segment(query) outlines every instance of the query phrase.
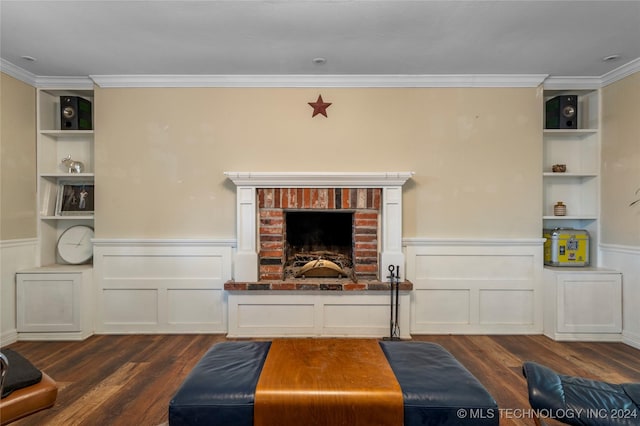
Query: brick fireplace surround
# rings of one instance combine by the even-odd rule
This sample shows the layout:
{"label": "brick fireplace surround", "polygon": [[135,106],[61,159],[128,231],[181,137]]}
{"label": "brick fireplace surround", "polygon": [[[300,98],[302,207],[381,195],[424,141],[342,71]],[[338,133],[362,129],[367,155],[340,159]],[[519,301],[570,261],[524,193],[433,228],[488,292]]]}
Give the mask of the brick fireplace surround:
{"label": "brick fireplace surround", "polygon": [[285,248],[285,215],[287,210],[306,211],[341,211],[345,210],[353,212],[353,266],[358,280],[376,280],[378,275],[377,234],[381,192],[379,188],[261,188],[257,190],[259,225],[259,281],[282,280],[284,272]]}
{"label": "brick fireplace surround", "polygon": [[[227,177],[237,185],[237,234],[238,246],[234,263],[234,279],[225,284],[225,290],[236,291],[261,290],[384,290],[389,288],[387,276],[388,265],[401,265],[401,290],[411,290],[411,283],[404,281],[404,255],[402,251],[402,186],[414,173],[409,172],[348,173],[314,172],[291,173],[226,172]],[[357,278],[357,283],[349,279],[324,278],[283,280],[285,239],[285,213],[289,211],[348,211],[353,213],[353,265]]]}

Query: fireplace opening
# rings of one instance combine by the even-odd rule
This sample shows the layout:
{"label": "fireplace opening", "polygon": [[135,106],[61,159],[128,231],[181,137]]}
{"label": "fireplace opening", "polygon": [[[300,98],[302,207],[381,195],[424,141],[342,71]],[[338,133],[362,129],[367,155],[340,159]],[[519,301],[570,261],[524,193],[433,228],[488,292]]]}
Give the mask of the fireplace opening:
{"label": "fireplace opening", "polygon": [[355,275],[353,269],[353,241],[354,217],[353,212],[319,211],[286,211],[285,216],[285,233],[286,237],[284,274],[286,278],[326,277],[351,278],[355,281]]}

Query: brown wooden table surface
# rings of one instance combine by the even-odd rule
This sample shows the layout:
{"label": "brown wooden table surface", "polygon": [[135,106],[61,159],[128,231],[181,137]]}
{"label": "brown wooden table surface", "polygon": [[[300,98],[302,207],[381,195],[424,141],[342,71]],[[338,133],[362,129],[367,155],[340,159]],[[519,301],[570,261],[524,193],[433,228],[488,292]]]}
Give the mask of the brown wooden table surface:
{"label": "brown wooden table surface", "polygon": [[403,401],[401,389],[377,341],[372,339],[276,339],[272,343],[256,389],[254,411],[254,426],[344,425],[403,425]]}

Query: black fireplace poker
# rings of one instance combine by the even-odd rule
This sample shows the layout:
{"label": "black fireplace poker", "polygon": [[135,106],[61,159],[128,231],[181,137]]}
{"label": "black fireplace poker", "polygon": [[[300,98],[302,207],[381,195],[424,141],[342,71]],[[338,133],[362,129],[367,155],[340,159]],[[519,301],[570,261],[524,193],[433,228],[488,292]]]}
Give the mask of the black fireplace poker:
{"label": "black fireplace poker", "polygon": [[398,320],[399,298],[399,290],[400,268],[399,266],[389,265],[388,269],[390,274],[388,277],[390,281],[390,333],[388,338],[384,338],[384,340],[400,340],[400,332]]}

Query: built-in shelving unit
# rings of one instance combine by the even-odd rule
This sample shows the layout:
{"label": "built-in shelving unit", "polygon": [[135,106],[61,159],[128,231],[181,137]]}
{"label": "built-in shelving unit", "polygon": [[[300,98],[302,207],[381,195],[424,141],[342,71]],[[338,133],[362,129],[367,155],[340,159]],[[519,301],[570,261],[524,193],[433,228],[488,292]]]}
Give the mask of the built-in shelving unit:
{"label": "built-in shelving unit", "polygon": [[[559,227],[581,229],[587,229],[591,238],[590,260],[592,265],[597,264],[596,251],[598,238],[600,155],[600,94],[598,89],[588,89],[584,90],[544,90],[544,101],[559,95],[575,95],[578,100],[578,120],[577,129],[543,129],[543,137],[543,224],[544,228],[554,228]],[[566,216],[554,216],[554,205],[561,200],[567,207]],[[566,172],[553,172],[551,167],[556,164],[566,164]]]}
{"label": "built-in shelving unit", "polygon": [[[37,117],[38,129],[38,186],[39,224],[40,266],[65,264],[56,254],[56,243],[60,235],[69,227],[79,224],[93,226],[93,214],[62,215],[56,209],[61,184],[68,183],[94,183],[94,130],[61,130],[60,107],[60,96],[79,96],[93,102],[93,89],[38,89]],[[82,173],[68,173],[61,164],[61,160],[69,155],[73,160],[82,162],[84,166]]]}
{"label": "built-in shelving unit", "polygon": [[[590,237],[590,267],[545,266],[543,275],[544,283],[544,335],[557,340],[620,341],[622,328],[621,281],[622,277],[619,272],[599,267],[597,256],[598,251],[600,202],[601,137],[600,132],[601,112],[600,89],[566,90],[544,88],[544,101],[559,95],[575,95],[578,100],[578,120],[576,129],[543,129],[543,228],[563,227],[588,230]],[[566,216],[554,216],[554,205],[561,200],[566,206]],[[566,172],[553,172],[551,167],[556,164],[566,164]]]}
{"label": "built-in shelving unit", "polygon": [[[92,287],[93,267],[90,263],[79,265],[67,264],[57,253],[57,241],[65,230],[76,225],[94,226],[94,207],[86,202],[84,185],[93,186],[95,181],[94,166],[94,130],[61,130],[60,96],[78,96],[93,102],[93,86],[82,89],[46,88],[37,89],[37,199],[39,212],[38,229],[38,266],[27,270],[18,271],[16,279],[18,340],[81,340],[93,334],[92,303],[93,291]],[[61,161],[69,156],[83,165],[81,172],[71,174]],[[67,200],[74,199],[63,209],[61,195],[65,186],[78,188],[80,199],[65,194]]]}

